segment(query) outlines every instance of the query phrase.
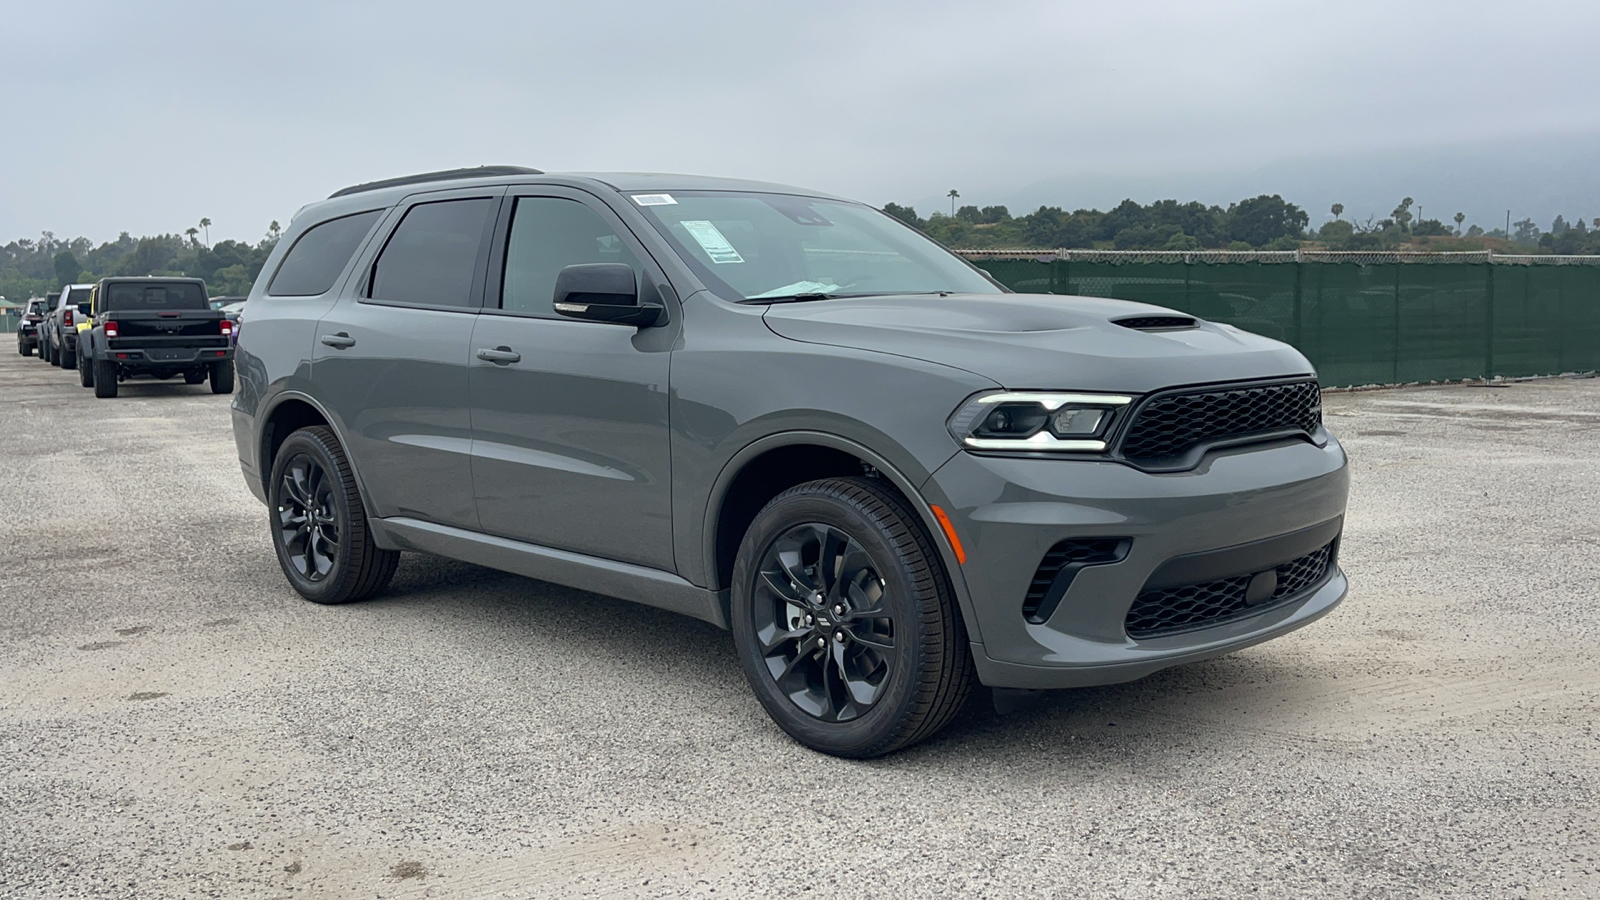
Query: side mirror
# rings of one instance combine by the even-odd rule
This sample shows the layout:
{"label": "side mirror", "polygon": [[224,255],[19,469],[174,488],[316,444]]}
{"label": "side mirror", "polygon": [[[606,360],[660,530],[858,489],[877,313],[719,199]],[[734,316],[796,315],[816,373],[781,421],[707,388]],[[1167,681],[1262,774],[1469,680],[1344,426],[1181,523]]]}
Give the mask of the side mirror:
{"label": "side mirror", "polygon": [[630,265],[619,263],[571,264],[558,273],[554,291],[554,309],[559,315],[582,320],[648,327],[660,324],[665,314],[665,308],[655,304],[641,304],[635,272]]}

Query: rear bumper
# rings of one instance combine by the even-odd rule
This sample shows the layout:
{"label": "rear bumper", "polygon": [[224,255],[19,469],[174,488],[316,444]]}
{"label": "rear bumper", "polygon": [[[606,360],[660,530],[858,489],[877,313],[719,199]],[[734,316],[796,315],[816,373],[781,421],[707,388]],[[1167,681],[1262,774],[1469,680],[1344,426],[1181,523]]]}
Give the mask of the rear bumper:
{"label": "rear bumper", "polygon": [[[990,687],[1061,688],[1132,681],[1166,667],[1222,655],[1285,634],[1327,613],[1344,598],[1349,584],[1336,562],[1337,539],[1346,505],[1348,476],[1344,451],[1331,437],[1324,447],[1300,440],[1214,453],[1192,472],[1151,474],[1110,462],[984,457],[959,453],[923,487],[926,498],[948,510],[969,558],[962,568],[976,621],[968,622],[979,676]],[[1251,579],[1324,547],[1327,561],[1321,575],[1290,592],[1181,628],[1159,629],[1136,640],[1140,618],[1129,614],[1138,597],[1167,587],[1203,586],[1215,579]],[[1066,581],[1045,580],[1056,593],[1031,616],[1023,608],[1047,554],[1063,541],[1118,538],[1121,555],[1076,569]]]}
{"label": "rear bumper", "polygon": [[234,349],[230,347],[135,347],[113,346],[104,353],[105,357],[129,374],[142,372],[193,368],[233,359]]}

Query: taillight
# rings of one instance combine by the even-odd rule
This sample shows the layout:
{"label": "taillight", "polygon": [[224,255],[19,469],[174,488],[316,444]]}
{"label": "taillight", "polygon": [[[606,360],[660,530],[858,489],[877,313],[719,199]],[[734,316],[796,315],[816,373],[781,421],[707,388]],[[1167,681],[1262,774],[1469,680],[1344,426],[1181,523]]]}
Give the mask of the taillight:
{"label": "taillight", "polygon": [[63,326],[71,326],[74,324],[73,319],[73,314],[71,310],[64,311]]}
{"label": "taillight", "polygon": [[118,323],[114,321],[107,321],[104,325],[105,334],[107,338],[113,338],[118,337]]}
{"label": "taillight", "polygon": [[231,335],[233,327],[232,321],[225,318],[220,321],[220,331],[223,336],[227,336]]}

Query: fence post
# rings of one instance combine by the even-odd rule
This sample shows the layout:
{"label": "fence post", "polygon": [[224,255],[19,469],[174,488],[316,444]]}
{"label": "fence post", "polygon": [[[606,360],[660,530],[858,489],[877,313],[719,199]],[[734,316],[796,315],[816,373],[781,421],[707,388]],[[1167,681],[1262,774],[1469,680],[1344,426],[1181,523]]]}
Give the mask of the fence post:
{"label": "fence post", "polygon": [[1293,329],[1294,337],[1293,346],[1303,354],[1309,356],[1303,343],[1303,286],[1304,264],[1300,259],[1300,253],[1297,249],[1296,253],[1294,286],[1293,293]]}
{"label": "fence post", "polygon": [[1485,288],[1486,304],[1485,316],[1486,320],[1485,331],[1485,369],[1484,378],[1489,379],[1494,378],[1495,306],[1494,267],[1492,261],[1485,264],[1486,284]]}
{"label": "fence post", "polygon": [[1401,317],[1400,300],[1400,276],[1402,264],[1396,263],[1394,267],[1394,280],[1393,301],[1394,305],[1393,324],[1394,335],[1393,339],[1392,362],[1393,362],[1391,383],[1400,384],[1399,374]]}

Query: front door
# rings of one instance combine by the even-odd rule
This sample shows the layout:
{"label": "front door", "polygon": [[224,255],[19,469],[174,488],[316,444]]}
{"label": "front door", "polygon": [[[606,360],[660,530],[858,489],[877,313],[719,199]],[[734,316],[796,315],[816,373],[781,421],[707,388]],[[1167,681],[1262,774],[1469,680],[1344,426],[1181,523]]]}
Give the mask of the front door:
{"label": "front door", "polygon": [[668,402],[669,360],[681,315],[673,308],[668,326],[648,328],[577,321],[556,315],[553,306],[555,276],[565,265],[619,261],[633,265],[643,300],[663,299],[665,280],[623,223],[601,203],[580,192],[554,188],[507,198],[495,239],[484,311],[474,328],[469,375],[473,440],[472,471],[481,528],[489,533],[545,546],[672,571],[673,567]]}

